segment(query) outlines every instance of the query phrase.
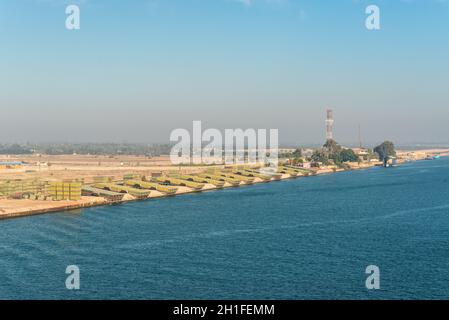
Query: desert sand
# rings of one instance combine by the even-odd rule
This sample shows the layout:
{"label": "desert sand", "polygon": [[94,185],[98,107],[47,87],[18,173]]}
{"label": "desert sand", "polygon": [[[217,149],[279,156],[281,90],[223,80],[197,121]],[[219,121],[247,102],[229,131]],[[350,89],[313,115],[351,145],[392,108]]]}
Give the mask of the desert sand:
{"label": "desert sand", "polygon": [[[0,157],[0,161],[21,161],[27,164],[21,169],[0,169],[0,180],[27,179],[34,178],[44,180],[84,179],[84,183],[92,183],[95,176],[110,176],[118,181],[122,179],[124,174],[138,174],[149,176],[154,173],[172,173],[187,174],[198,173],[212,168],[223,169],[223,165],[211,166],[172,166],[168,156],[154,157],[154,158],[131,156],[96,156],[80,155],[58,156],[45,156],[34,155],[30,156],[16,156]],[[106,199],[99,197],[87,197],[83,196],[79,201],[56,201],[20,200],[0,199],[0,219],[68,210],[107,204]],[[430,150],[406,151],[398,151],[398,156],[402,158],[408,158],[416,160],[424,159],[427,155],[449,155],[449,149],[428,149]],[[175,195],[217,189],[213,184],[206,184],[202,190],[197,190],[187,187],[179,187]],[[351,169],[362,169],[374,166],[379,163],[349,163]],[[322,168],[316,171],[317,174],[329,174],[343,169]],[[152,190],[148,198],[155,198],[166,197],[166,194]],[[123,202],[137,200],[127,193],[124,197]],[[282,174],[281,179],[293,178],[289,174]],[[256,178],[253,183],[263,183],[262,179]],[[233,187],[227,181],[223,187]],[[246,185],[242,181],[240,185]]]}

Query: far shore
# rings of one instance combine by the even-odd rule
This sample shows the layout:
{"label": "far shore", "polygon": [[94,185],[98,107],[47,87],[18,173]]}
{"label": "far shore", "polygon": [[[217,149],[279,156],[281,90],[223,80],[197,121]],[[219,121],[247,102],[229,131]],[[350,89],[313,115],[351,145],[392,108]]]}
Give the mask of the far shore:
{"label": "far shore", "polygon": [[[19,200],[4,199],[0,200],[0,220],[5,219],[23,217],[27,216],[66,211],[111,204],[101,197],[91,197],[83,196],[79,201],[45,201],[21,199]],[[187,187],[178,187],[178,191],[173,195],[169,195],[156,191],[151,191],[151,192],[147,199],[165,198],[194,193],[209,191],[217,191],[228,188],[236,188],[244,186],[248,186],[249,187],[254,184],[265,183],[269,183],[276,180],[266,181],[256,178],[253,184],[247,184],[243,182],[238,187],[233,187],[227,183],[225,184],[224,188],[218,188],[210,184],[206,184],[203,189],[197,190]],[[344,170],[321,169],[316,172],[317,175],[327,174],[344,171]],[[122,201],[113,204],[118,204],[136,201],[140,201],[129,195],[126,195]],[[285,174],[281,176],[281,180],[301,178],[299,176],[295,177]]]}
{"label": "far shore", "polygon": [[[211,167],[174,167],[169,165],[167,158],[160,157],[156,159],[148,160],[134,157],[115,159],[120,162],[120,166],[111,159],[88,158],[81,156],[60,156],[47,158],[55,163],[44,169],[32,170],[28,168],[24,170],[0,171],[0,179],[5,179],[29,177],[69,177],[78,176],[81,172],[86,175],[80,175],[88,181],[91,176],[107,173],[117,178],[117,182],[125,173],[147,173],[152,171],[169,172],[174,171],[191,174],[200,172]],[[0,220],[41,214],[58,212],[111,204],[102,197],[84,196],[78,201],[54,201],[21,199],[17,200],[9,199],[0,199]],[[178,187],[176,194],[172,195],[165,194],[158,191],[151,191],[147,199],[152,199],[215,190],[223,189],[207,183],[202,189],[197,190],[187,187]],[[398,155],[402,157],[412,152],[420,154],[415,160],[423,160],[427,155],[436,154],[443,156],[449,156],[449,149],[434,149],[430,150],[408,151],[398,151]],[[370,168],[380,164],[379,162],[352,163],[349,170],[358,170]],[[323,167],[315,170],[316,175],[328,174],[346,170],[340,169]],[[304,178],[301,174],[295,177],[288,174],[282,174],[280,180]],[[119,204],[138,200],[127,193]],[[257,177],[252,184],[263,183],[269,183],[275,180],[265,181]],[[107,164],[98,166],[92,162],[102,162]],[[224,188],[232,187],[229,183],[225,183]],[[243,181],[236,188],[247,184]],[[127,166],[122,165],[127,160]],[[399,164],[405,161],[400,159]]]}

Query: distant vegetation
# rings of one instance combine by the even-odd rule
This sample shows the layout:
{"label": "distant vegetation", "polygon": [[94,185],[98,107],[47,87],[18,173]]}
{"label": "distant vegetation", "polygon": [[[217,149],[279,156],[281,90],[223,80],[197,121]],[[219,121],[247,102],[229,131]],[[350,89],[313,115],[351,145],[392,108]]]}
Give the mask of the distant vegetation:
{"label": "distant vegetation", "polygon": [[389,157],[393,157],[396,156],[396,152],[394,146],[394,144],[390,141],[386,141],[381,144],[382,145],[377,146],[374,148],[374,152],[378,154],[379,158],[379,160],[383,162],[385,164],[388,160]]}
{"label": "distant vegetation", "polygon": [[167,144],[154,144],[150,145],[142,144],[129,144],[125,143],[121,144],[109,143],[95,143],[73,144],[66,143],[68,144],[28,144],[20,145],[18,144],[0,145],[0,154],[31,154],[35,153],[53,155],[64,155],[75,154],[88,155],[134,155],[157,156],[170,153],[171,145]]}
{"label": "distant vegetation", "polygon": [[346,162],[355,162],[359,160],[357,156],[352,149],[346,149],[342,147],[334,140],[328,139],[322,148],[315,150],[310,159],[315,162],[320,162],[326,165],[333,163],[337,165],[340,165]]}
{"label": "distant vegetation", "polygon": [[[0,155],[12,154],[23,155],[30,154],[67,155],[75,154],[86,155],[133,155],[148,156],[150,157],[169,154],[172,146],[169,144],[158,144],[116,143],[87,143],[73,144],[69,143],[61,144],[0,144]],[[347,149],[340,146],[335,140],[328,139],[322,148],[316,149],[311,156],[306,159],[315,162],[320,162],[326,165],[333,163],[337,165],[340,165],[346,162],[355,162],[359,160],[357,156],[352,149]],[[381,161],[385,161],[389,157],[396,155],[393,143],[389,141],[385,142],[373,149]],[[279,158],[290,158],[293,164],[299,164],[303,162],[305,158],[302,152],[302,149],[298,148],[294,152],[285,154],[280,154]]]}
{"label": "distant vegetation", "polygon": [[292,160],[291,164],[295,165],[299,165],[303,163],[304,162],[303,158],[302,149],[296,149],[292,154]]}
{"label": "distant vegetation", "polygon": [[22,146],[17,144],[13,144],[11,145],[0,145],[0,154],[32,154],[33,152],[30,148],[26,146]]}
{"label": "distant vegetation", "polygon": [[304,159],[302,150],[301,148],[297,148],[292,152],[290,151],[286,152],[282,152],[278,154],[279,159],[289,159],[291,165],[299,165],[303,163],[304,163]]}

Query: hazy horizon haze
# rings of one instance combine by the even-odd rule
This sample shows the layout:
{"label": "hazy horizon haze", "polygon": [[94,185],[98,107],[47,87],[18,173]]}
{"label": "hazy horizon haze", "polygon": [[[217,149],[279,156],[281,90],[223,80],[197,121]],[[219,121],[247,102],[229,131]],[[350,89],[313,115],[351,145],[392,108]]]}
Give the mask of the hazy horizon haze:
{"label": "hazy horizon haze", "polygon": [[[362,142],[371,144],[388,139],[398,144],[415,143],[449,143],[449,97],[446,90],[449,79],[449,44],[447,40],[449,29],[449,1],[433,0],[354,1],[268,0],[241,1],[225,0],[137,0],[132,2],[96,0],[73,1],[25,0],[0,2],[0,135],[0,142],[130,142],[163,143],[169,141],[170,132],[177,128],[192,129],[192,120],[202,120],[204,128],[269,128],[279,129],[280,145],[321,144],[325,139],[325,110],[334,109],[336,141],[358,145],[358,126],[362,127]],[[365,7],[374,3],[381,8],[381,30],[371,32],[365,28]],[[77,2],[81,11],[81,30],[65,30],[65,6]]]}

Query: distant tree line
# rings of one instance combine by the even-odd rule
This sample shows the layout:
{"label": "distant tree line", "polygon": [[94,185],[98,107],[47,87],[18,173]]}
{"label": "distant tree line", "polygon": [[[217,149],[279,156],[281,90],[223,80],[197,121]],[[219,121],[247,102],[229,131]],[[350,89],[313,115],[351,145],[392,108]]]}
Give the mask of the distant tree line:
{"label": "distant tree line", "polygon": [[169,144],[150,144],[152,145],[134,143],[134,144],[123,143],[119,144],[115,143],[81,143],[79,144],[63,143],[61,144],[26,144],[22,145],[18,144],[0,144],[0,154],[32,154],[34,153],[52,155],[66,155],[75,154],[88,155],[133,155],[156,156],[167,154],[169,154],[172,146]]}
{"label": "distant tree line", "polygon": [[0,154],[4,155],[9,154],[15,154],[19,155],[28,154],[32,154],[33,152],[29,147],[16,144],[6,145],[0,144]]}
{"label": "distant tree line", "polygon": [[[326,165],[333,163],[337,165],[342,165],[346,162],[354,162],[359,161],[359,159],[352,149],[343,148],[335,141],[331,139],[328,139],[322,148],[315,150],[310,159],[314,162],[320,162]],[[368,150],[368,161],[373,153],[377,154],[379,160],[385,164],[391,157],[395,157],[396,153],[394,145],[391,141],[386,141],[381,144],[377,146],[372,150]]]}
{"label": "distant tree line", "polygon": [[320,162],[326,165],[330,164],[332,162],[337,165],[340,165],[346,162],[355,162],[359,160],[358,156],[354,152],[352,149],[347,149],[340,146],[336,141],[332,139],[328,139],[322,148],[315,150],[310,159],[314,162]]}
{"label": "distant tree line", "polygon": [[[34,144],[29,143],[25,144],[0,144],[0,155],[12,154],[21,155],[31,154],[64,155],[78,154],[83,155],[136,155],[153,156],[166,155],[170,153],[172,145],[168,144],[149,144],[127,143],[83,143],[75,144],[71,143],[49,144]],[[338,165],[347,162],[355,162],[359,159],[352,149],[347,149],[340,146],[336,141],[330,139],[320,148],[315,150],[309,160],[316,162],[320,162],[324,164],[328,164],[332,162]],[[389,141],[385,141],[380,145],[374,148],[374,152],[379,156],[379,160],[385,162],[388,158],[396,155],[393,143]],[[303,160],[302,150],[298,147],[294,152],[285,154],[279,154],[280,158],[286,157],[291,158],[294,163],[301,163]]]}

